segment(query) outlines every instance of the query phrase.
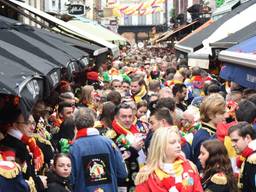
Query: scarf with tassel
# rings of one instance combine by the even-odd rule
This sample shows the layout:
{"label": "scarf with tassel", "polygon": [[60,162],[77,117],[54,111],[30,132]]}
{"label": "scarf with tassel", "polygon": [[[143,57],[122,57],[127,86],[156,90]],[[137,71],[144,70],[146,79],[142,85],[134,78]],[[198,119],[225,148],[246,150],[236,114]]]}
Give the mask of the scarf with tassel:
{"label": "scarf with tassel", "polygon": [[155,172],[156,176],[160,179],[161,183],[162,186],[168,191],[179,191],[188,192],[193,191],[193,185],[194,185],[200,180],[199,177],[195,177],[196,172],[195,171],[192,167],[189,162],[182,157],[180,157],[173,163],[166,163],[160,166],[161,167],[160,169],[156,169]]}
{"label": "scarf with tassel", "polygon": [[23,142],[24,144],[28,146],[29,150],[33,155],[33,159],[34,165],[36,171],[40,170],[42,167],[44,163],[44,156],[40,148],[37,146],[36,141],[33,137],[29,137],[23,134],[18,130],[14,129],[10,129],[8,132],[8,134]]}

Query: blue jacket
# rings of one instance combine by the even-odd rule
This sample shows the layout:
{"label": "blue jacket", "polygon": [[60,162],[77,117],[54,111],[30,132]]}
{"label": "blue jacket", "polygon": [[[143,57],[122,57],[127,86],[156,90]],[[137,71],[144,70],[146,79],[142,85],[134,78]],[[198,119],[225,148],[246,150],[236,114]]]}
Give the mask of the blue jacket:
{"label": "blue jacket", "polygon": [[101,189],[105,192],[117,192],[117,178],[123,178],[127,177],[127,170],[123,159],[119,150],[112,140],[102,136],[98,135],[94,135],[90,136],[84,137],[78,139],[71,147],[70,151],[72,162],[72,179],[74,186],[74,192],[93,192],[98,190],[101,191]]}

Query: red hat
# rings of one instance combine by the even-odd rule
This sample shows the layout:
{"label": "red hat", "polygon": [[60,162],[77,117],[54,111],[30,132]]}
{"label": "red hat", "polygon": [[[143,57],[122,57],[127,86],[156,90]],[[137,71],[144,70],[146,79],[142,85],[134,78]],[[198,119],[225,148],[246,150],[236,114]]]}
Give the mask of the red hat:
{"label": "red hat", "polygon": [[88,80],[98,81],[98,76],[99,78],[98,72],[92,71],[89,72],[88,71],[86,75]]}

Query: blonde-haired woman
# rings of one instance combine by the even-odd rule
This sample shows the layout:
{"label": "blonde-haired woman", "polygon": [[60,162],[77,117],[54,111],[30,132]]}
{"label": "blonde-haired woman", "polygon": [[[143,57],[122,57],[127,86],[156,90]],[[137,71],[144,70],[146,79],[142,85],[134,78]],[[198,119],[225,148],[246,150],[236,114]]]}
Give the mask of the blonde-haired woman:
{"label": "blonde-haired woman", "polygon": [[180,138],[177,128],[174,126],[167,128],[160,128],[155,131],[152,139],[150,144],[148,156],[146,165],[141,169],[136,177],[135,183],[136,185],[136,192],[203,192],[198,173],[194,165],[185,158],[181,151]]}

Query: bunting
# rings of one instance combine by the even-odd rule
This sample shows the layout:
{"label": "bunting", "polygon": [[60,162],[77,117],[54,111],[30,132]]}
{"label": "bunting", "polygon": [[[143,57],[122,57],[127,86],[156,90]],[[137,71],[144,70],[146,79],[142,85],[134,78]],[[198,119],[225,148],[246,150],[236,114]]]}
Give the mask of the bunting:
{"label": "bunting", "polygon": [[111,4],[112,4],[113,8],[113,15],[117,17],[122,17],[125,15],[137,15],[141,16],[150,14],[154,14],[160,12],[164,12],[164,8],[163,4],[164,4],[166,0],[151,0],[137,4],[129,5],[121,5],[117,3],[113,3],[113,2],[117,2],[113,0]]}

